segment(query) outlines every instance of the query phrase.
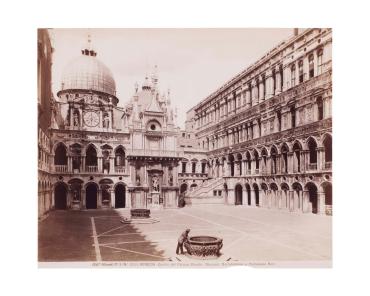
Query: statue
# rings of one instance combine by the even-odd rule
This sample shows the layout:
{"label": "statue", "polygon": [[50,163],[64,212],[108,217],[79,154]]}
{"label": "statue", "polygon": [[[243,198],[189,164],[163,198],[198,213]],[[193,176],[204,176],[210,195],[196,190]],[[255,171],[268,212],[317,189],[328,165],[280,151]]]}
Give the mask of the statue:
{"label": "statue", "polygon": [[77,113],[74,113],[73,118],[73,123],[75,127],[78,127],[79,125],[79,117]]}
{"label": "statue", "polygon": [[153,176],[152,181],[152,186],[153,190],[159,192],[159,185],[158,178],[157,176]]}
{"label": "statue", "polygon": [[103,127],[105,128],[109,128],[109,118],[108,114],[105,114],[103,121]]}

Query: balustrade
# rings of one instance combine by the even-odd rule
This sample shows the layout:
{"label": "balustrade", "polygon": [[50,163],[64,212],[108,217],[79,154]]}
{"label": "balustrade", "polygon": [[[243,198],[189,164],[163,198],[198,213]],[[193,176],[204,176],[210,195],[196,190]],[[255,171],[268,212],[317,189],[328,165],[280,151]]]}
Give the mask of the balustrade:
{"label": "balustrade", "polygon": [[64,173],[68,171],[68,166],[66,165],[54,165],[55,172],[62,173]]}

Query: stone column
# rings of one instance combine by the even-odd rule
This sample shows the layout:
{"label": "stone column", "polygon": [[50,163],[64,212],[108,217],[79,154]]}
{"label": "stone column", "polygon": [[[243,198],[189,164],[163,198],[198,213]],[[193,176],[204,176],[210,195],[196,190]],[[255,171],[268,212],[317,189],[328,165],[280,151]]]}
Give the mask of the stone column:
{"label": "stone column", "polygon": [[325,193],[323,191],[319,191],[317,195],[318,210],[318,214],[323,215],[325,215],[326,214],[325,209],[326,211],[325,206]]}
{"label": "stone column", "polygon": [[266,85],[267,89],[266,94],[266,99],[268,99],[272,97],[274,93],[274,91],[273,86],[274,88],[273,79],[274,79],[272,75],[272,71],[270,69],[266,74]]}
{"label": "stone column", "polygon": [[109,173],[115,173],[114,158],[114,156],[110,156],[110,164]]}
{"label": "stone column", "polygon": [[103,163],[103,158],[104,157],[100,156],[98,158],[98,172],[101,173],[103,172],[103,168],[102,161]]}
{"label": "stone column", "polygon": [[86,157],[85,155],[81,155],[81,172],[85,172],[86,171],[86,167],[85,163],[86,161]]}
{"label": "stone column", "polygon": [[288,208],[290,212],[294,211],[294,191],[290,190],[288,193]]}
{"label": "stone column", "polygon": [[72,157],[68,155],[67,164],[67,170],[68,172],[72,172],[73,170],[72,161]]}
{"label": "stone column", "polygon": [[303,213],[308,213],[313,210],[311,208],[310,210],[309,194],[308,190],[304,190],[302,194],[303,198],[301,199],[303,199],[302,208]]}
{"label": "stone column", "polygon": [[116,197],[115,196],[115,191],[116,190],[112,189],[109,191],[111,192],[110,197],[111,195],[111,207],[114,208],[115,208],[115,201]]}
{"label": "stone column", "polygon": [[287,155],[287,159],[288,173],[292,173],[293,171],[293,156],[294,152],[288,152]]}
{"label": "stone column", "polygon": [[248,203],[248,198],[247,191],[245,187],[246,186],[243,186],[242,191],[242,205],[247,205]]}
{"label": "stone column", "polygon": [[86,209],[86,191],[85,189],[81,189],[81,199],[80,201],[81,209]]}
{"label": "stone column", "polygon": [[320,171],[324,169],[325,167],[325,162],[324,147],[318,147],[317,150],[317,170]]}
{"label": "stone column", "polygon": [[255,192],[253,186],[251,189],[251,206],[256,206],[256,197]]}
{"label": "stone column", "polygon": [[71,186],[68,186],[67,195],[67,208],[71,208],[72,201],[73,199],[72,195],[72,191],[70,187]]}
{"label": "stone column", "polygon": [[259,82],[259,87],[258,85],[259,89],[259,102],[261,102],[265,99],[264,96],[264,87],[262,77],[261,78]]}
{"label": "stone column", "polygon": [[102,208],[102,189],[101,191],[100,186],[97,193],[98,197],[97,195],[97,207],[98,209]]}
{"label": "stone column", "polygon": [[276,85],[276,90],[275,95],[279,94],[281,91],[281,74],[278,67],[275,69]]}

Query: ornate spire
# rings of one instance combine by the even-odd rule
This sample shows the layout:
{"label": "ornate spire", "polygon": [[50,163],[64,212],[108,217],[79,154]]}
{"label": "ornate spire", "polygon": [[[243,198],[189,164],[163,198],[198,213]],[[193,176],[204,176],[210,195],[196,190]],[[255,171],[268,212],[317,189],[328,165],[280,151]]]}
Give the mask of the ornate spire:
{"label": "ornate spire", "polygon": [[81,50],[81,51],[83,55],[92,56],[96,56],[97,54],[95,50],[93,49],[91,41],[91,37],[90,30],[88,30],[87,41],[86,45],[84,46],[86,47]]}

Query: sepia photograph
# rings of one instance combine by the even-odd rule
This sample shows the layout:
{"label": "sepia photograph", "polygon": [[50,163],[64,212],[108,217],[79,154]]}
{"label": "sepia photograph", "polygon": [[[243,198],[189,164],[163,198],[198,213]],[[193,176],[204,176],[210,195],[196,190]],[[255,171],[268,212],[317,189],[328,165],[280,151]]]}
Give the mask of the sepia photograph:
{"label": "sepia photograph", "polygon": [[40,268],[69,267],[97,268],[101,267],[124,268],[223,268],[231,266],[246,266],[260,268],[307,267],[332,268],[333,173],[332,166],[332,28],[234,28],[37,28],[37,134],[38,168],[37,263]]}

